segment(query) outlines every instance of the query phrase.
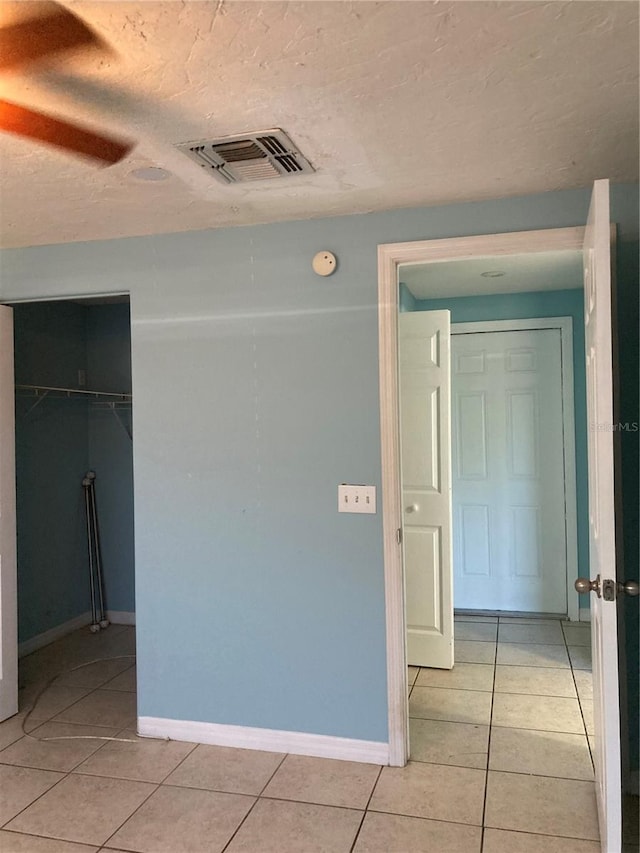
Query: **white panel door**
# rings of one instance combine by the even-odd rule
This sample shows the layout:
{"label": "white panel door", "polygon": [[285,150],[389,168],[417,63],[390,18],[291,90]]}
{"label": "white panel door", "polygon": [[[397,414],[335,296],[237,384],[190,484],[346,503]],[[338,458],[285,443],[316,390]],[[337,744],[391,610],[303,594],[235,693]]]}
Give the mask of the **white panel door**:
{"label": "white panel door", "polygon": [[[599,578],[601,591],[605,579],[616,582],[613,426],[610,227],[609,214],[609,181],[601,180],[594,184],[584,244],[585,329],[588,436],[590,564],[590,577],[593,582]],[[596,786],[602,850],[606,853],[621,850],[621,774],[616,600],[608,600],[591,592],[591,625],[593,669]]]}
{"label": "white panel door", "polygon": [[14,396],[13,343],[13,313],[11,308],[0,305],[0,722],[18,712],[17,643],[17,599],[16,542]]}
{"label": "white panel door", "polygon": [[410,665],[446,668],[453,667],[453,589],[451,545],[450,369],[450,315],[448,311],[403,313],[399,315],[400,418],[403,515],[403,553],[406,589],[407,656]]}
{"label": "white panel door", "polygon": [[455,608],[567,614],[567,570],[561,357],[560,329],[530,329],[452,335],[454,570]]}

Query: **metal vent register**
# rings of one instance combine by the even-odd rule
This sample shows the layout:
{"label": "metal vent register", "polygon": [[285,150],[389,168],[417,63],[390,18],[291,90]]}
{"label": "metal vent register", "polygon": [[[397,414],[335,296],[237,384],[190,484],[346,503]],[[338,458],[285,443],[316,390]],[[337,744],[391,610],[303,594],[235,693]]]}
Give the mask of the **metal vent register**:
{"label": "metal vent register", "polygon": [[309,162],[280,128],[223,138],[178,144],[176,147],[204,169],[212,173],[220,180],[228,184],[277,178],[304,173],[311,173],[315,171]]}

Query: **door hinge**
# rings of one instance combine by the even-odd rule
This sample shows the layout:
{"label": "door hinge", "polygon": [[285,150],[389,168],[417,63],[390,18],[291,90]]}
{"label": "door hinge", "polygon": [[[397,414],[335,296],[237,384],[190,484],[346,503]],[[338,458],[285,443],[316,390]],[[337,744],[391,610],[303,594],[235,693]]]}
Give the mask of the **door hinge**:
{"label": "door hinge", "polygon": [[396,541],[398,545],[401,545],[403,540],[402,532],[402,528],[398,528],[396,531]]}

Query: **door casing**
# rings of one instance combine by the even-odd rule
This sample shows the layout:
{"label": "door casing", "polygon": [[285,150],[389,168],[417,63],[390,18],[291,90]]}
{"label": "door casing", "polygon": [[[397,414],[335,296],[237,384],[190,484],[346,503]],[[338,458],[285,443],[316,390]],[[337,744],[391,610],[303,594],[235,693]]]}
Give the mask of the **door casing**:
{"label": "door casing", "polygon": [[12,309],[0,305],[0,722],[18,713],[17,576],[15,462],[14,374],[13,317]]}
{"label": "door casing", "polygon": [[401,265],[491,257],[554,251],[582,251],[585,231],[584,227],[574,227],[388,244],[378,245],[378,276],[379,376],[382,479],[382,508],[387,656],[389,762],[393,766],[404,766],[408,758],[408,700],[406,654],[406,627],[404,593],[404,578],[399,531],[402,527],[399,420],[398,355],[397,319],[398,309],[398,272]]}

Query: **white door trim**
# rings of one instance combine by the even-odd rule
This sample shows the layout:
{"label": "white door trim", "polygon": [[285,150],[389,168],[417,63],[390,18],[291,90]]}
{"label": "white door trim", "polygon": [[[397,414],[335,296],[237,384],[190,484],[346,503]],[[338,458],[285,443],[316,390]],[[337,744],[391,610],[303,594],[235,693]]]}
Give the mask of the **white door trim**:
{"label": "white door trim", "polygon": [[550,329],[559,329],[561,339],[561,373],[562,391],[564,471],[565,487],[565,521],[568,618],[573,621],[579,620],[579,596],[575,590],[574,583],[578,576],[576,474],[575,441],[574,378],[573,365],[573,317],[565,317],[538,318],[452,323],[451,334]]}
{"label": "white door trim", "polygon": [[401,265],[479,257],[567,250],[582,251],[585,229],[581,227],[566,228],[386,244],[378,245],[379,366],[381,438],[383,548],[385,582],[389,748],[389,763],[394,766],[405,766],[408,756],[408,702],[406,656],[406,634],[403,567],[398,534],[402,521],[401,509],[398,404],[398,353],[397,330],[398,300],[398,270]]}
{"label": "white door trim", "polygon": [[13,311],[10,307],[0,306],[0,722],[18,713],[18,644],[17,589],[16,519],[15,461],[14,360]]}

